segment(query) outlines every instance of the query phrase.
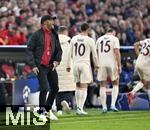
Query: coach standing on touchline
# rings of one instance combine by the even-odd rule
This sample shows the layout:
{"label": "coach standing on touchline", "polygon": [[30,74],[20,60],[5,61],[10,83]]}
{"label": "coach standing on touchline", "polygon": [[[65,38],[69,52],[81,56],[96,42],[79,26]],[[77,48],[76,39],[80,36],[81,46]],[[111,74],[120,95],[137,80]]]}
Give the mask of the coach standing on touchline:
{"label": "coach standing on touchline", "polygon": [[[55,98],[58,92],[58,77],[57,73],[55,69],[59,64],[61,60],[62,52],[57,32],[54,29],[54,19],[56,19],[57,18],[49,15],[46,15],[41,18],[41,29],[37,30],[31,37],[28,41],[27,46],[27,53],[30,65],[32,66],[34,74],[35,73],[36,74],[39,81],[39,85],[40,85],[39,89],[40,93],[39,98],[39,104],[40,106],[44,106],[47,112],[51,111],[50,112],[50,119],[55,120],[57,120],[57,117],[52,113],[51,108]],[[49,92],[49,95],[46,101],[46,98],[47,92]]]}

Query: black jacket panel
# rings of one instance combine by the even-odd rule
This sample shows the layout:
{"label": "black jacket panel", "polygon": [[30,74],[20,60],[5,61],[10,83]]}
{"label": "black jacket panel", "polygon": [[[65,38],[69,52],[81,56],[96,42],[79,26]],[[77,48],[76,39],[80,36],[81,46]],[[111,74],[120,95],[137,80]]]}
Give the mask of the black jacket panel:
{"label": "black jacket panel", "polygon": [[[40,29],[34,33],[30,38],[27,43],[27,48],[26,53],[28,57],[28,63],[33,67],[40,66],[42,56],[44,51],[45,45],[45,31],[44,33],[43,29]],[[51,47],[52,51],[51,55],[50,64],[52,64],[54,60],[55,61],[59,62],[61,61],[62,51],[59,40],[57,32],[54,30],[51,31],[51,37],[50,35],[51,41]]]}

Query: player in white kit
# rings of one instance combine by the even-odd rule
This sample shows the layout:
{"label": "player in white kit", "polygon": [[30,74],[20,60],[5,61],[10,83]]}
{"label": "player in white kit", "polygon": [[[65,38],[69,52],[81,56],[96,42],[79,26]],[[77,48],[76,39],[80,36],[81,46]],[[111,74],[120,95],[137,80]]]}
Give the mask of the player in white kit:
{"label": "player in white kit", "polygon": [[[77,106],[77,110],[76,112],[77,114],[81,114],[83,115],[87,114],[83,109],[84,104],[87,96],[87,84],[91,82],[92,82],[93,79],[92,74],[90,62],[90,55],[92,55],[92,59],[94,63],[95,69],[98,69],[98,61],[97,56],[95,43],[93,39],[88,36],[90,29],[89,25],[87,23],[83,23],[81,26],[81,33],[77,35],[72,38],[70,43],[71,45],[70,54],[70,58],[72,57],[73,61],[73,65],[74,79],[76,83],[76,90],[75,94]],[[68,60],[68,64],[67,71],[70,71],[71,67],[70,66],[70,60],[69,58]]]}
{"label": "player in white kit", "polygon": [[[138,73],[140,78],[140,82],[136,85],[132,91],[128,93],[128,101],[129,105],[131,103],[133,98],[135,97],[135,93],[142,88],[143,88],[143,86],[147,87],[148,88],[147,91],[150,99],[150,38],[148,38],[142,41],[136,42],[134,45],[136,53],[138,56],[136,63],[135,68],[136,69]],[[141,47],[141,51],[140,49]]]}
{"label": "player in white kit", "polygon": [[119,110],[115,107],[115,105],[119,90],[119,75],[121,72],[121,63],[120,46],[119,39],[114,35],[116,35],[116,31],[112,28],[111,28],[107,30],[107,33],[99,38],[98,39],[96,43],[98,55],[99,63],[100,66],[98,71],[98,75],[97,77],[100,82],[100,98],[102,105],[102,113],[106,113],[107,111],[106,98],[107,98],[106,94],[107,78],[109,77],[111,80],[112,85],[113,85],[111,103],[111,107],[110,109],[116,112]]}

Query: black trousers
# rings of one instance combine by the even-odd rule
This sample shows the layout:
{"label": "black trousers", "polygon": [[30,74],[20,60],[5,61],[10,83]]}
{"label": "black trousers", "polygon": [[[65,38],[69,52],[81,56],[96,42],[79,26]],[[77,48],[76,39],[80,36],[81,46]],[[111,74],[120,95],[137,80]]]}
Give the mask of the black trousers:
{"label": "black trousers", "polygon": [[[52,107],[54,100],[57,94],[59,89],[58,86],[58,76],[56,70],[53,71],[52,68],[43,66],[40,66],[39,68],[39,72],[37,77],[39,81],[39,89],[40,93],[39,98],[39,103],[40,107],[45,107],[46,111],[49,111]],[[49,93],[48,97],[47,98],[48,91]]]}

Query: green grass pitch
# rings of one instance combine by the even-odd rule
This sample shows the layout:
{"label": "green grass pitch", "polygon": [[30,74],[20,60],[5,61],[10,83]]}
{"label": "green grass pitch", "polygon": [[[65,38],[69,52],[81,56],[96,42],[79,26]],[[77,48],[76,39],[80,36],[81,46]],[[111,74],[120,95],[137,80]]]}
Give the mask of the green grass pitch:
{"label": "green grass pitch", "polygon": [[71,111],[71,113],[69,114],[62,114],[64,115],[57,117],[60,119],[57,121],[50,121],[50,124],[48,123],[44,126],[34,126],[33,124],[30,126],[24,125],[26,126],[19,126],[21,125],[13,126],[5,126],[5,113],[0,113],[0,130],[50,130],[48,129],[53,130],[150,130],[150,111],[126,111],[112,112],[110,111],[106,114],[101,114],[101,111],[98,109],[86,109],[86,110],[89,114],[85,116],[79,116],[75,114],[75,111]]}
{"label": "green grass pitch", "polygon": [[109,112],[103,115],[99,109],[88,109],[87,112],[90,113],[86,116],[77,116],[74,111],[73,113],[72,111],[70,115],[65,114],[62,116],[60,116],[58,121],[51,121],[50,125],[51,129],[52,130],[150,130],[150,111],[125,111],[113,112]]}

